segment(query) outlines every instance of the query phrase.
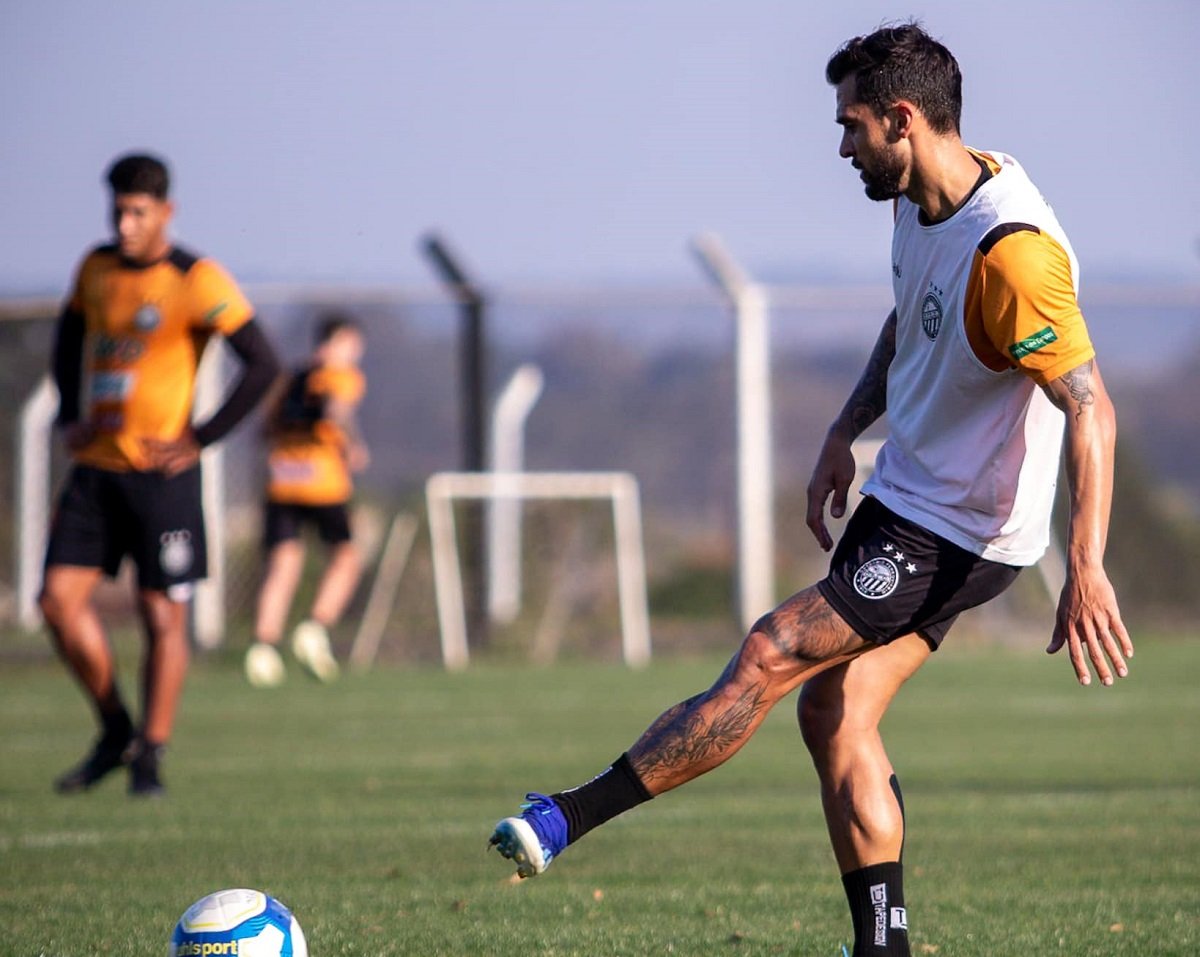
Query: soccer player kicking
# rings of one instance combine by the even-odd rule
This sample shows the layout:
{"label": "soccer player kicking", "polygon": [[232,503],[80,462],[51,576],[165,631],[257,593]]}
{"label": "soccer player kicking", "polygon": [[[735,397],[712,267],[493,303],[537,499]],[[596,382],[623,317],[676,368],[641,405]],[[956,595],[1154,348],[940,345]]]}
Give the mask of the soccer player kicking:
{"label": "soccer player kicking", "polygon": [[[62,793],[86,790],[123,764],[129,764],[131,794],[153,796],[164,793],[158,765],[171,731],[189,660],[186,613],[194,582],[207,574],[199,460],[201,449],[221,439],[249,412],[270,387],[280,367],[248,301],[219,264],[174,245],[168,233],[173,213],[167,166],[154,156],[126,155],[108,170],[115,242],[92,249],[83,260],[59,322],[52,369],[60,394],[59,425],[74,462],[59,501],[50,532],[40,606],[58,651],[92,703],[101,727],[101,736],[81,763],[56,780]],[[114,576],[126,554],[137,565],[137,605],[146,639],[142,668],[142,721],[136,728],[117,685],[113,652],[91,598],[102,575]],[[190,424],[197,365],[209,339],[222,334],[242,363],[242,372],[219,409],[203,424]]]}
{"label": "soccer player kicking", "polygon": [[1069,243],[1049,206],[1012,156],[966,148],[960,139],[961,75],[953,55],[914,23],[849,40],[827,63],[826,78],[836,89],[836,122],[843,128],[839,152],[859,172],[869,198],[894,203],[893,274],[895,301],[860,380],[827,435],[808,487],[807,524],[825,551],[834,547],[823,512],[841,517],[855,468],[850,443],[886,411],[890,429],[860,503],[833,553],[828,576],[759,619],[713,687],[667,710],[605,771],[581,787],[549,795],[531,794],[521,814],[500,820],[490,840],[524,877],[540,874],[565,847],[614,816],[719,766],[744,745],[776,703],[800,684],[799,725],[818,772],[828,829],[849,903],[855,935],[854,955],[909,955],[901,860],[905,826],[900,787],[879,735],[879,724],[894,695],[938,647],[959,613],[994,598],[1045,551],[1064,432],[1070,504],[1067,574],[1048,651],[1066,646],[1079,683],[1091,683],[1090,665],[1104,686],[1125,675],[1133,649],[1102,563],[1111,501],[1115,419],[1076,300],[1078,268]]}
{"label": "soccer player kicking", "polygon": [[351,535],[348,507],[353,491],[352,473],[367,467],[369,453],[358,426],[356,412],[365,392],[365,378],[359,367],[365,344],[360,326],[347,316],[330,315],[318,324],[314,351],[309,362],[294,371],[270,417],[268,428],[268,482],[264,529],[267,568],[258,599],[254,642],[248,650],[244,662],[245,676],[255,687],[276,687],[285,679],[285,666],[277,649],[303,569],[305,548],[301,535],[304,525],[312,525],[329,551],[309,616],[292,633],[292,651],[303,668],[323,683],[336,679],[340,668],[331,651],[328,630],[340,619],[361,575],[361,554]]}

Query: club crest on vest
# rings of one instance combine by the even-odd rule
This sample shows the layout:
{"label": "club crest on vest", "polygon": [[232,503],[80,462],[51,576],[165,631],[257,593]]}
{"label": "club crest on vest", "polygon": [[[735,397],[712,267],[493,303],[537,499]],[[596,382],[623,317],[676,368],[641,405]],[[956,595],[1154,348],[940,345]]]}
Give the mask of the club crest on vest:
{"label": "club crest on vest", "polygon": [[936,340],[942,324],[943,314],[943,307],[936,289],[926,294],[922,302],[921,311],[922,330],[931,341]]}

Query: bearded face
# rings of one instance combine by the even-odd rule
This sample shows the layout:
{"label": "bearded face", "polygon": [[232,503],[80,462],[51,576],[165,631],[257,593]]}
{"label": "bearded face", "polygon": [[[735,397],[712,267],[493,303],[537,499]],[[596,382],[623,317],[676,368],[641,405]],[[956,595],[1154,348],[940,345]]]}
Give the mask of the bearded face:
{"label": "bearded face", "polygon": [[890,135],[891,121],[857,100],[854,79],[848,78],[838,85],[836,122],[842,127],[842,137],[839,146],[839,155],[850,160],[853,167],[859,171],[868,198],[878,201],[891,200],[900,195],[906,186],[908,171],[904,154]]}
{"label": "bearded face", "polygon": [[894,151],[886,148],[871,156],[859,155],[853,165],[860,170],[860,177],[863,181],[866,195],[871,200],[880,201],[893,200],[901,194],[905,169],[902,158]]}

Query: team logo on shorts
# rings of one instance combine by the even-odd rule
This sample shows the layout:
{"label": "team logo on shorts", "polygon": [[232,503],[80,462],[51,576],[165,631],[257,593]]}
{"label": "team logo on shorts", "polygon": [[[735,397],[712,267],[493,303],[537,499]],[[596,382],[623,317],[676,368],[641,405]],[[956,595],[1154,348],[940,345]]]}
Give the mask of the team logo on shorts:
{"label": "team logo on shorts", "polygon": [[921,318],[923,331],[931,341],[936,340],[941,328],[944,311],[940,296],[942,291],[931,283],[930,290],[923,299],[921,307]]}
{"label": "team logo on shorts", "polygon": [[877,557],[869,560],[856,571],[853,581],[855,590],[865,598],[873,600],[883,599],[894,591],[899,581],[899,570],[892,558]]}
{"label": "team logo on shorts", "polygon": [[177,576],[184,574],[191,569],[194,557],[194,551],[191,541],[191,533],[186,530],[164,532],[160,538],[161,547],[159,556],[160,566],[168,575]]}

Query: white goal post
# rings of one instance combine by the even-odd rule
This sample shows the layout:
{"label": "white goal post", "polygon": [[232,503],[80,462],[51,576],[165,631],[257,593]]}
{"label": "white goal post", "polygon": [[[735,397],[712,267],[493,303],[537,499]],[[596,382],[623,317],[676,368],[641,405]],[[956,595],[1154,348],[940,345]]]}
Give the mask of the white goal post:
{"label": "white goal post", "polygon": [[425,484],[443,662],[448,670],[461,670],[470,663],[462,578],[453,508],[455,499],[554,499],[567,500],[606,499],[612,501],[623,658],[632,667],[641,667],[650,661],[651,651],[639,490],[635,477],[628,472],[443,472],[432,475]]}
{"label": "white goal post", "polygon": [[47,542],[51,493],[51,447],[54,419],[58,410],[58,392],[49,376],[44,376],[20,407],[14,462],[15,468],[14,535],[17,622],[25,631],[35,631],[41,624],[41,613],[37,603]]}

